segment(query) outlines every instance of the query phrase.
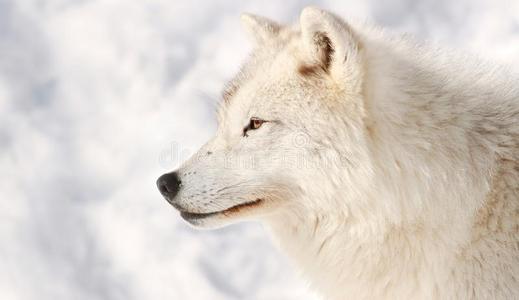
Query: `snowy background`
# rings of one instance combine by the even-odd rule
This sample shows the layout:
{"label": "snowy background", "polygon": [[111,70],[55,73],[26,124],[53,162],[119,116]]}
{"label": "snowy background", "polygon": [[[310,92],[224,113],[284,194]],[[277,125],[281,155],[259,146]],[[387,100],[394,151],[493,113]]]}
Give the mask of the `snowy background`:
{"label": "snowy background", "polygon": [[519,1],[430,0],[346,1],[182,1],[160,0],[149,1],[97,0],[0,0],[0,300],[121,299],[314,299],[287,259],[275,250],[259,224],[240,224],[216,231],[195,231],[187,226],[156,190],[155,181],[159,175],[174,168],[212,134],[216,126],[213,111],[222,85],[237,69],[251,47],[239,25],[239,14],[244,11],[265,15],[284,22],[295,22],[302,7],[313,3],[342,15],[369,20],[397,31],[411,33],[419,37],[480,54],[515,66],[519,66]]}

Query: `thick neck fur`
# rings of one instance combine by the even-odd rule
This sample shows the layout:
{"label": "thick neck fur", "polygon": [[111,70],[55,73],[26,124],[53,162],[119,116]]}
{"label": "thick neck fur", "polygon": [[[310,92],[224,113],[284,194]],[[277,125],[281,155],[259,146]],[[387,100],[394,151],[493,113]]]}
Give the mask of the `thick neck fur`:
{"label": "thick neck fur", "polygon": [[[450,298],[455,296],[442,294],[443,289],[449,282],[456,261],[474,236],[474,224],[480,209],[486,205],[502,161],[519,161],[518,126],[511,126],[510,122],[519,116],[519,90],[499,71],[475,63],[468,67],[466,57],[437,50],[429,50],[400,41],[373,37],[364,40],[365,82],[366,133],[371,157],[373,177],[368,190],[355,191],[359,199],[346,199],[344,192],[321,193],[319,201],[337,204],[333,210],[303,209],[270,219],[268,223],[283,248],[294,257],[314,284],[330,299],[375,299],[379,298],[424,299]],[[350,182],[344,182],[344,190],[351,190]],[[340,177],[341,173],[328,175]]]}

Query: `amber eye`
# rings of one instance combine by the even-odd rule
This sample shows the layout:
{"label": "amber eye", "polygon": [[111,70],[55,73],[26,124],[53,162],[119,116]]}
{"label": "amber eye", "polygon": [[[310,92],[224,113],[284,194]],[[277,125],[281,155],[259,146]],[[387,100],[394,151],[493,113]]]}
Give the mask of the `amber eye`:
{"label": "amber eye", "polygon": [[249,127],[254,130],[260,128],[261,126],[265,121],[258,119],[251,119],[250,122]]}
{"label": "amber eye", "polygon": [[251,118],[248,125],[243,129],[243,136],[245,137],[249,136],[247,134],[247,131],[251,130],[255,130],[258,129],[267,121],[256,118]]}

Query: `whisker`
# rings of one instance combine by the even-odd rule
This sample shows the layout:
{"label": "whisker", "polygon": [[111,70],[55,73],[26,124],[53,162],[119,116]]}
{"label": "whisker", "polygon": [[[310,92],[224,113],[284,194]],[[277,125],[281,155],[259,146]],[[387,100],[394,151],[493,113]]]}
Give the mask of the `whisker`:
{"label": "whisker", "polygon": [[239,182],[235,184],[228,186],[222,188],[216,191],[216,193],[220,193],[222,191],[239,186],[241,187],[243,186],[247,186],[243,184],[245,184],[254,180],[244,180],[246,181]]}

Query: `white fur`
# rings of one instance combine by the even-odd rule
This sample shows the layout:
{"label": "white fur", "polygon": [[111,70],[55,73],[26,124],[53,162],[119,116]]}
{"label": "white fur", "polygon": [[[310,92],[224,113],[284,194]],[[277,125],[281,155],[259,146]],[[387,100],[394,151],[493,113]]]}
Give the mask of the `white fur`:
{"label": "white fur", "polygon": [[[175,201],[183,210],[199,213],[219,212],[240,204],[262,199],[259,205],[189,222],[200,227],[222,226],[241,219],[257,219],[267,224],[280,245],[299,265],[314,287],[328,299],[519,299],[519,80],[502,68],[450,51],[427,47],[369,26],[348,24],[332,14],[310,6],[301,13],[300,27],[288,27],[251,15],[243,16],[244,23],[258,43],[253,55],[230,85],[230,94],[219,111],[219,127],[215,137],[179,169],[182,187]],[[334,49],[327,68],[309,76],[298,73],[301,66],[315,66],[326,63],[324,35]],[[243,129],[252,116],[271,121],[243,136]]]}

